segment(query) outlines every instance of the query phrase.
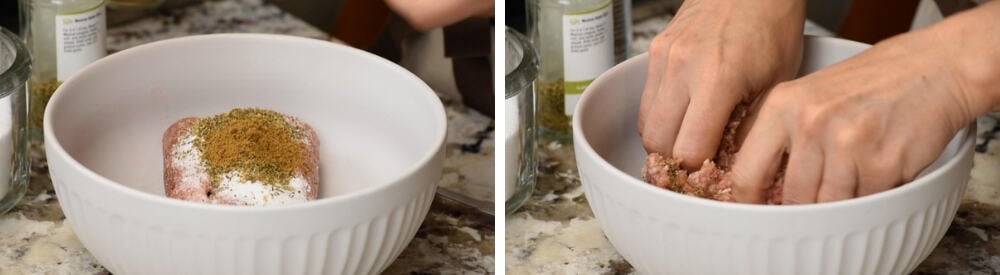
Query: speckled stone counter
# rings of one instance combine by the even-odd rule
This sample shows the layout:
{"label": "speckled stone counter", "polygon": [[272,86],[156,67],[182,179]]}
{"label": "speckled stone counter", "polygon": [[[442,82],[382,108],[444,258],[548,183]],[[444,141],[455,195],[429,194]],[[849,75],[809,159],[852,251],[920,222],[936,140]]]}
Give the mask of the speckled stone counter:
{"label": "speckled stone counter", "polygon": [[[509,274],[628,274],[636,273],[628,262],[622,258],[608,241],[596,221],[581,187],[571,144],[563,144],[542,140],[539,152],[540,165],[535,193],[530,201],[516,213],[506,218],[505,271]],[[1000,274],[1000,141],[988,142],[986,137],[1000,138],[1000,125],[992,117],[984,117],[977,121],[979,130],[978,149],[966,198],[949,230],[934,252],[917,269],[914,274]],[[663,29],[671,17],[668,9],[658,9],[659,15],[648,15],[648,10],[635,10],[633,55],[647,51],[651,38]],[[805,33],[815,35],[831,35],[827,31],[810,22],[806,24]]]}
{"label": "speckled stone counter", "polygon": [[[0,217],[0,274],[110,274],[86,250],[68,225],[63,223],[64,216],[51,185],[46,164],[40,161],[34,161],[28,194],[10,213]],[[385,274],[492,274],[494,270],[494,216],[483,214],[472,208],[438,197],[414,239],[395,262],[386,269]],[[300,36],[325,40],[330,39],[327,35],[274,6],[258,0],[225,0],[206,2],[175,10],[162,11],[151,17],[109,29],[107,45],[110,52],[120,51],[136,45],[164,39],[197,34],[232,32],[274,33]],[[493,121],[461,105],[459,100],[443,98],[449,123],[445,166],[441,186],[462,192],[489,190],[486,194],[469,194],[474,197],[492,197],[493,163]],[[40,160],[40,152],[35,149],[33,159]],[[490,183],[488,188],[478,186]]]}

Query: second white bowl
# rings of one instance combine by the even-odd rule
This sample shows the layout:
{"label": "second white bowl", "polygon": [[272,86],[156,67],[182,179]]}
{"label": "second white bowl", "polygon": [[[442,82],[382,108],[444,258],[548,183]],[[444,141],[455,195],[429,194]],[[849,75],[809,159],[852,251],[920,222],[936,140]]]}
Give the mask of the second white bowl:
{"label": "second white bowl", "polygon": [[[939,158],[914,181],[886,192],[839,202],[808,205],[782,206],[750,205],[715,201],[688,196],[655,187],[640,180],[646,154],[636,130],[638,108],[646,76],[647,57],[643,55],[626,61],[600,76],[585,92],[577,107],[573,123],[576,157],[586,195],[601,227],[611,243],[636,269],[645,274],[904,274],[913,270],[926,258],[943,236],[956,212],[970,176],[975,135],[974,125],[961,131],[953,138]],[[840,61],[865,49],[867,45],[834,38],[806,37],[802,73],[808,73]]]}

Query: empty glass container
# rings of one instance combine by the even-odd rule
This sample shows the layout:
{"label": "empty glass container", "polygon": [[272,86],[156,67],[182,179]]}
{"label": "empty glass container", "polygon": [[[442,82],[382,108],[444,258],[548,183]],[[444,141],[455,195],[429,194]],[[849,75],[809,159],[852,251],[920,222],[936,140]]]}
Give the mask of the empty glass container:
{"label": "empty glass container", "polygon": [[538,64],[535,51],[525,37],[513,29],[507,28],[506,33],[505,50],[505,87],[506,91],[505,108],[505,156],[506,160],[505,211],[508,215],[520,207],[530,198],[534,188],[536,175],[536,167],[535,144],[536,138],[534,82],[538,74]]}

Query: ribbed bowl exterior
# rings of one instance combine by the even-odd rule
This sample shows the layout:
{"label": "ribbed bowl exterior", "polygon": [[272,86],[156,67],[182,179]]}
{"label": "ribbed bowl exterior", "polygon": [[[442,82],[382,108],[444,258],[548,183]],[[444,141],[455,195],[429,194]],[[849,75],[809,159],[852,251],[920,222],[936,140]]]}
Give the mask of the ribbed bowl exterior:
{"label": "ribbed bowl exterior", "polygon": [[[50,159],[54,187],[68,221],[82,242],[102,265],[115,274],[377,274],[390,264],[412,239],[427,213],[436,190],[436,180],[440,174],[440,165],[428,165],[424,174],[405,179],[411,181],[399,188],[325,205],[325,209],[307,209],[281,214],[264,213],[250,219],[245,215],[228,215],[224,213],[198,213],[189,209],[178,209],[158,205],[92,184],[82,184],[79,180],[87,177],[65,167],[66,163],[59,159]],[[377,200],[381,206],[374,207],[369,204]],[[317,214],[328,211],[329,215]]]}
{"label": "ribbed bowl exterior", "polygon": [[[726,210],[711,209],[662,198],[656,203],[646,205],[630,190],[625,190],[620,180],[588,172],[596,170],[588,162],[580,161],[583,185],[589,202],[604,233],[617,250],[642,274],[907,274],[926,258],[944,235],[955,214],[964,194],[971,162],[971,157],[946,175],[949,180],[927,184],[925,192],[932,194],[937,199],[906,202],[904,207],[876,209],[881,203],[844,209],[834,214],[817,211],[813,213],[773,213],[774,217],[760,218],[758,222],[739,222],[744,220],[724,218],[730,215],[715,213]],[[810,231],[810,227],[839,226],[848,230]],[[864,223],[849,219],[837,220],[852,215],[868,217]],[[701,214],[676,215],[677,210]]]}

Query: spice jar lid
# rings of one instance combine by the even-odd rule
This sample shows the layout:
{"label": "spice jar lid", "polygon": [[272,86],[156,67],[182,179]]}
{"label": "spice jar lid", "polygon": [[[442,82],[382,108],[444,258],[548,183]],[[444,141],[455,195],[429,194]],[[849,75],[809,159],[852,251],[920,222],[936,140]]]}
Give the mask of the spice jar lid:
{"label": "spice jar lid", "polygon": [[505,69],[506,73],[505,78],[505,87],[506,91],[505,98],[509,98],[516,95],[530,85],[536,79],[538,72],[538,67],[537,54],[527,38],[513,29],[506,27],[505,56]]}

